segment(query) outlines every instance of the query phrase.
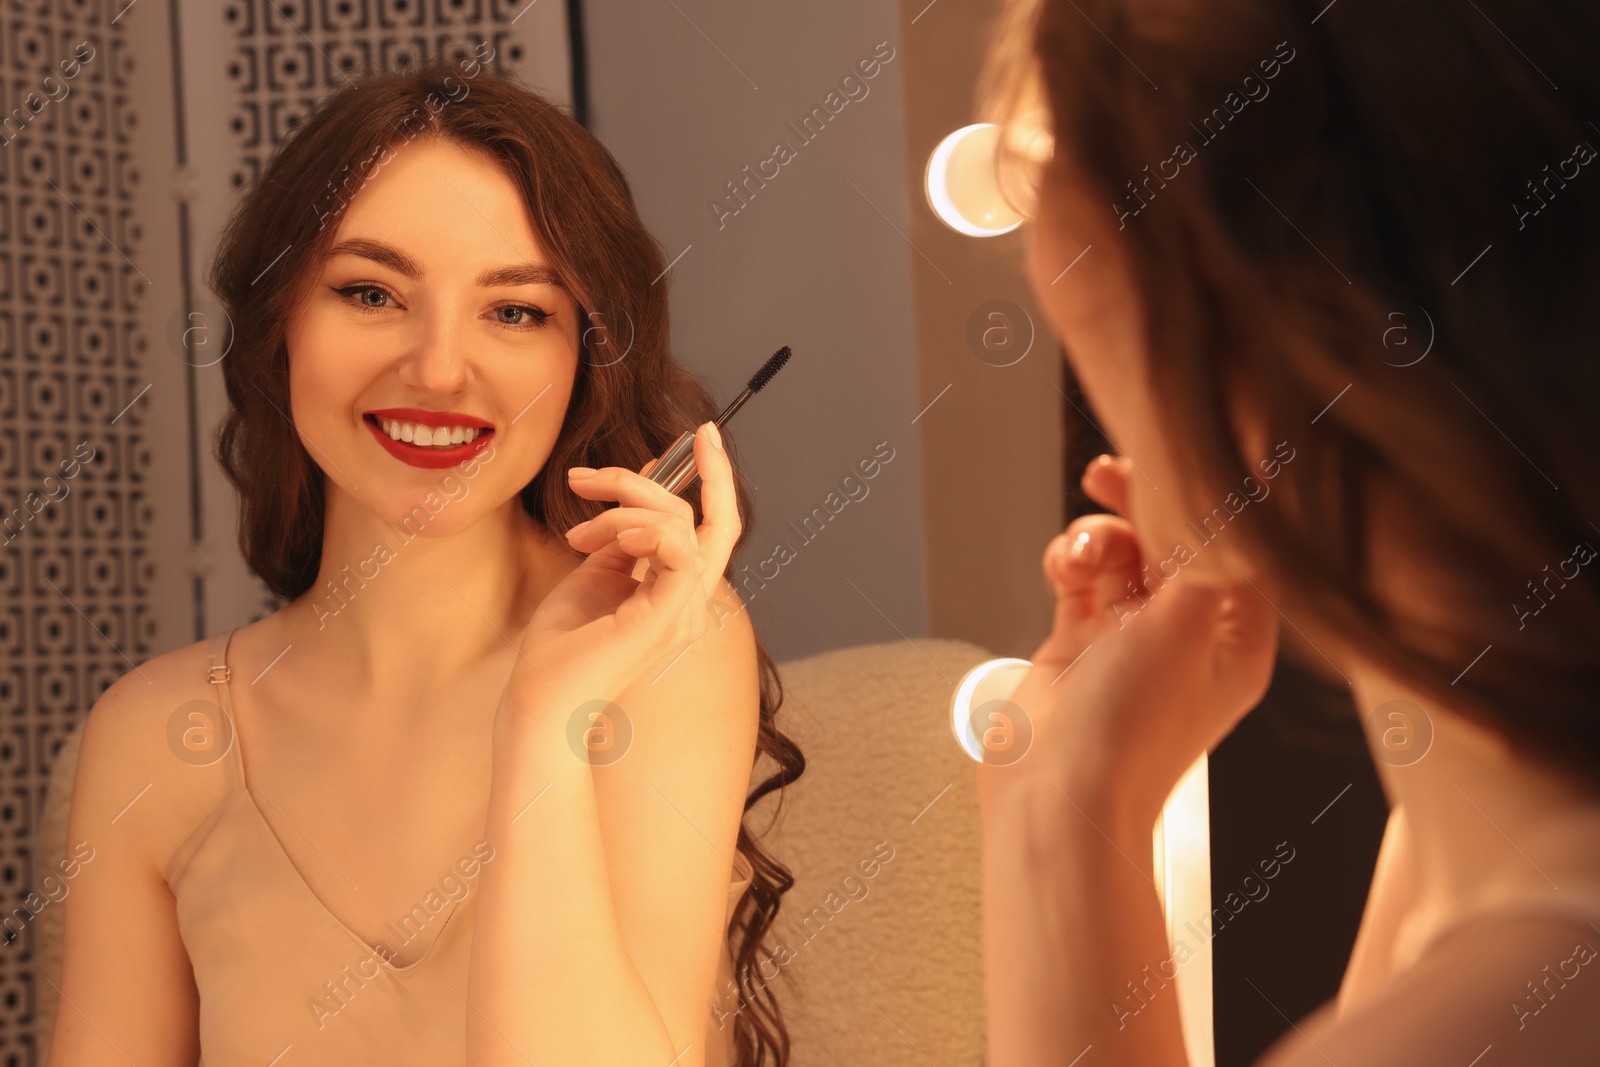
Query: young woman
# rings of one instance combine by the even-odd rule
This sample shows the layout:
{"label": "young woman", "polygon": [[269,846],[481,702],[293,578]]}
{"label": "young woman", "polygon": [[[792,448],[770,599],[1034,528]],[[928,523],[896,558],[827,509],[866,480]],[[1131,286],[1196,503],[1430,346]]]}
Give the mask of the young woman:
{"label": "young woman", "polygon": [[[773,723],[782,696],[773,664],[723,575],[749,512],[705,393],[669,355],[665,258],[640,221],[626,181],[606,149],[564,112],[476,62],[368,78],[331,96],[304,119],[244,195],[223,238],[210,280],[233,322],[234,344],[222,363],[231,409],[216,443],[220,462],[241,496],[240,546],[251,568],[286,605],[258,622],[141,664],[99,698],[85,726],[70,831],[96,848],[68,904],[62,998],[49,1064],[404,1064],[784,1064],[789,1043],[775,1002],[751,966],[791,878],[742,824],[746,806],[801,774],[804,760]],[[701,489],[679,499],[643,477],[653,456],[695,425]],[[753,760],[763,753],[778,766],[747,799]]]}
{"label": "young woman", "polygon": [[[1600,388],[1593,338],[1600,240],[1600,179],[1589,173],[1600,142],[1600,11],[1585,3],[1311,4],[1021,0],[1008,4],[989,58],[982,98],[1016,143],[1002,180],[1028,194],[1027,265],[1039,302],[1120,456],[1091,463],[1082,484],[1113,513],[1080,518],[1048,546],[1042,565],[1058,596],[1053,628],[1015,698],[1035,728],[1032,750],[1014,765],[981,767],[990,1064],[1174,1067],[1186,1063],[1172,976],[1188,957],[1169,941],[1150,875],[1150,829],[1169,790],[1265,693],[1279,637],[1316,668],[1348,683],[1393,809],[1362,924],[1337,1000],[1293,1025],[1261,1062],[1272,1067],[1538,1064],[1542,1067],[1600,1063],[1600,617],[1600,489],[1592,408]],[[1029,130],[1048,133],[1048,162],[1028,164]]]}

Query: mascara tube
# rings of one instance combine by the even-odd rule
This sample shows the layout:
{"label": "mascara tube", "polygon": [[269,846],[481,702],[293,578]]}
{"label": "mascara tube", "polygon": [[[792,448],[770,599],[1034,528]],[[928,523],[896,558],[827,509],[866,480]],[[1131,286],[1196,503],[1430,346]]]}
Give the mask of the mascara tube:
{"label": "mascara tube", "polygon": [[676,493],[698,473],[694,457],[694,442],[697,431],[691,430],[683,433],[661,456],[647,477],[661,485],[671,492]]}
{"label": "mascara tube", "polygon": [[[694,457],[695,429],[682,433],[668,449],[663,452],[647,477],[674,493],[678,493],[696,477],[698,472]],[[785,345],[770,357],[749,381],[746,387],[714,421],[719,429],[741,408],[748,399],[770,382],[777,372],[791,357],[791,349]]]}

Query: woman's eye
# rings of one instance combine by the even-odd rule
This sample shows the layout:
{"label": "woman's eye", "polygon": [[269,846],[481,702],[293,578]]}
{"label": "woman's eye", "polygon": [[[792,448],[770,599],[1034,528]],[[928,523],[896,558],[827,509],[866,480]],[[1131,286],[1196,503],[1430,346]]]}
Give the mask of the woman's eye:
{"label": "woman's eye", "polygon": [[[389,299],[389,294],[381,288],[373,285],[355,285],[342,288],[337,288],[333,290],[348,302],[352,302],[362,310],[384,310],[388,305],[383,302]],[[377,297],[377,302],[368,301],[367,297]]]}
{"label": "woman's eye", "polygon": [[496,309],[497,321],[506,325],[528,328],[536,328],[542,326],[551,317],[550,313],[534,307],[519,305],[505,305]]}

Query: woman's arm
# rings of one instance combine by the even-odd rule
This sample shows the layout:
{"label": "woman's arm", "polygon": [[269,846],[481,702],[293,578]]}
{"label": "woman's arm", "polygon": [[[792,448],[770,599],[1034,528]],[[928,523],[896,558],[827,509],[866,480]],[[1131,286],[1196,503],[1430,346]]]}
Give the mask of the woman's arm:
{"label": "woman's arm", "polygon": [[726,614],[676,660],[665,656],[616,700],[634,734],[627,751],[616,763],[592,767],[574,748],[568,713],[558,707],[530,709],[497,737],[486,835],[496,850],[481,877],[469,986],[469,1065],[540,1063],[696,1067],[704,1061],[709,999],[713,995],[733,855],[752,763],[759,709],[753,632],[732,591],[722,584]]}
{"label": "woman's arm", "polygon": [[704,1060],[719,960],[723,950],[732,864],[754,759],[760,709],[759,679],[754,634],[749,617],[731,587],[719,581],[717,622],[678,659],[647,673],[617,701],[632,717],[635,733],[626,757],[593,770],[610,870],[617,921],[631,957],[667,1024],[674,1056],[689,1049],[673,1067],[699,1066]]}
{"label": "woman's arm", "polygon": [[[543,600],[531,621],[496,715],[487,836],[496,853],[482,876],[469,979],[468,1064],[472,1067],[538,1062],[653,1067],[702,1064],[734,847],[753,756],[759,704],[754,639],[738,602],[721,578],[741,528],[731,467],[712,423],[698,430],[694,454],[702,477],[703,520],[697,528],[690,505],[641,475],[618,467],[568,472],[575,494],[620,504],[566,533],[571,545],[589,557]],[[632,739],[625,754],[591,750],[582,740],[597,702]],[[651,562],[642,582],[631,577],[640,558]]]}
{"label": "woman's arm", "polygon": [[186,950],[178,932],[174,900],[156,861],[158,833],[152,823],[171,802],[177,785],[167,770],[193,770],[179,763],[165,747],[166,717],[184,698],[168,699],[175,690],[164,687],[163,657],[123,676],[95,702],[84,724],[69,818],[68,857],[44,857],[52,865],[69,858],[75,862],[61,871],[66,889],[63,960],[59,1002],[48,1059],[49,1067],[94,1067],[132,1062],[144,1067],[177,1067],[194,1064],[199,1053],[197,1033],[198,996]]}
{"label": "woman's arm", "polygon": [[[1047,548],[1043,564],[1057,599],[1052,629],[1011,699],[1015,727],[1032,731],[1024,755],[985,763],[977,773],[983,840],[984,927],[990,1067],[1082,1063],[1083,1067],[1186,1067],[1174,976],[1182,961],[1169,946],[1154,882],[1152,831],[1165,799],[1189,765],[1218,742],[1268,688],[1276,646],[1276,615],[1251,587],[1205,584],[1185,573],[1147,589],[1141,547],[1128,518],[1092,514],[1078,519]],[[1091,464],[1082,484],[1092,498],[1115,511],[1127,511],[1128,462],[1108,458]]]}
{"label": "woman's arm", "polygon": [[1137,1067],[1184,1067],[1187,1063],[1163,915],[1152,880],[1152,829],[1082,795],[1070,799],[1051,783],[1035,782],[983,804],[983,919],[989,1063],[992,1067],[1075,1063]]}

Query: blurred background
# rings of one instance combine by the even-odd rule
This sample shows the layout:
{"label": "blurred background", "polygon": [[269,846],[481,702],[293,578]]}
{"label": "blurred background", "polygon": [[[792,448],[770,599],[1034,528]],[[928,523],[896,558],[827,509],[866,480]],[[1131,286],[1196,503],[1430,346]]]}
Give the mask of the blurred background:
{"label": "blurred background", "polygon": [[[1045,542],[1089,506],[1075,486],[1084,461],[1108,448],[1022,278],[1022,231],[983,241],[957,235],[935,220],[922,193],[925,161],[941,136],[972,120],[974,82],[995,4],[990,0],[832,0],[783,7],[714,0],[407,0],[6,0],[0,31],[5,146],[0,147],[0,510],[9,521],[0,554],[1,886],[8,916],[36,886],[35,832],[55,751],[113,679],[148,658],[268,614],[278,606],[242,565],[235,543],[235,500],[210,454],[225,404],[219,366],[229,333],[201,280],[232,202],[302,113],[349,78],[491,43],[496,66],[569,108],[616,156],[667,259],[677,357],[725,402],[772,350],[791,345],[794,361],[729,429],[757,510],[734,577],[787,541],[797,554],[749,600],[756,627],[780,662],[873,643],[958,638],[996,655],[1027,656],[1047,631],[1051,603],[1038,564]],[[1215,939],[1217,1063],[1246,1064],[1297,1018],[1333,994],[1356,928],[1386,809],[1341,685],[1285,663],[1264,705],[1211,758],[1213,899],[1220,900],[1286,842],[1296,858]],[[0,961],[0,1065],[36,1062],[34,926],[9,919]],[[863,458],[891,457],[811,541],[794,532]],[[893,1062],[982,1062],[930,1055],[933,1043],[859,1002],[864,1025],[883,1026]],[[838,936],[869,944],[875,916],[918,890],[903,878]],[[43,477],[87,441],[96,458],[49,492]],[[93,55],[69,81],[59,71],[84,41]],[[819,1047],[797,1046],[797,1063],[827,1062]],[[982,1005],[933,1005],[972,1016]],[[973,931],[971,911],[947,919]],[[790,153],[772,176],[779,141]]]}

